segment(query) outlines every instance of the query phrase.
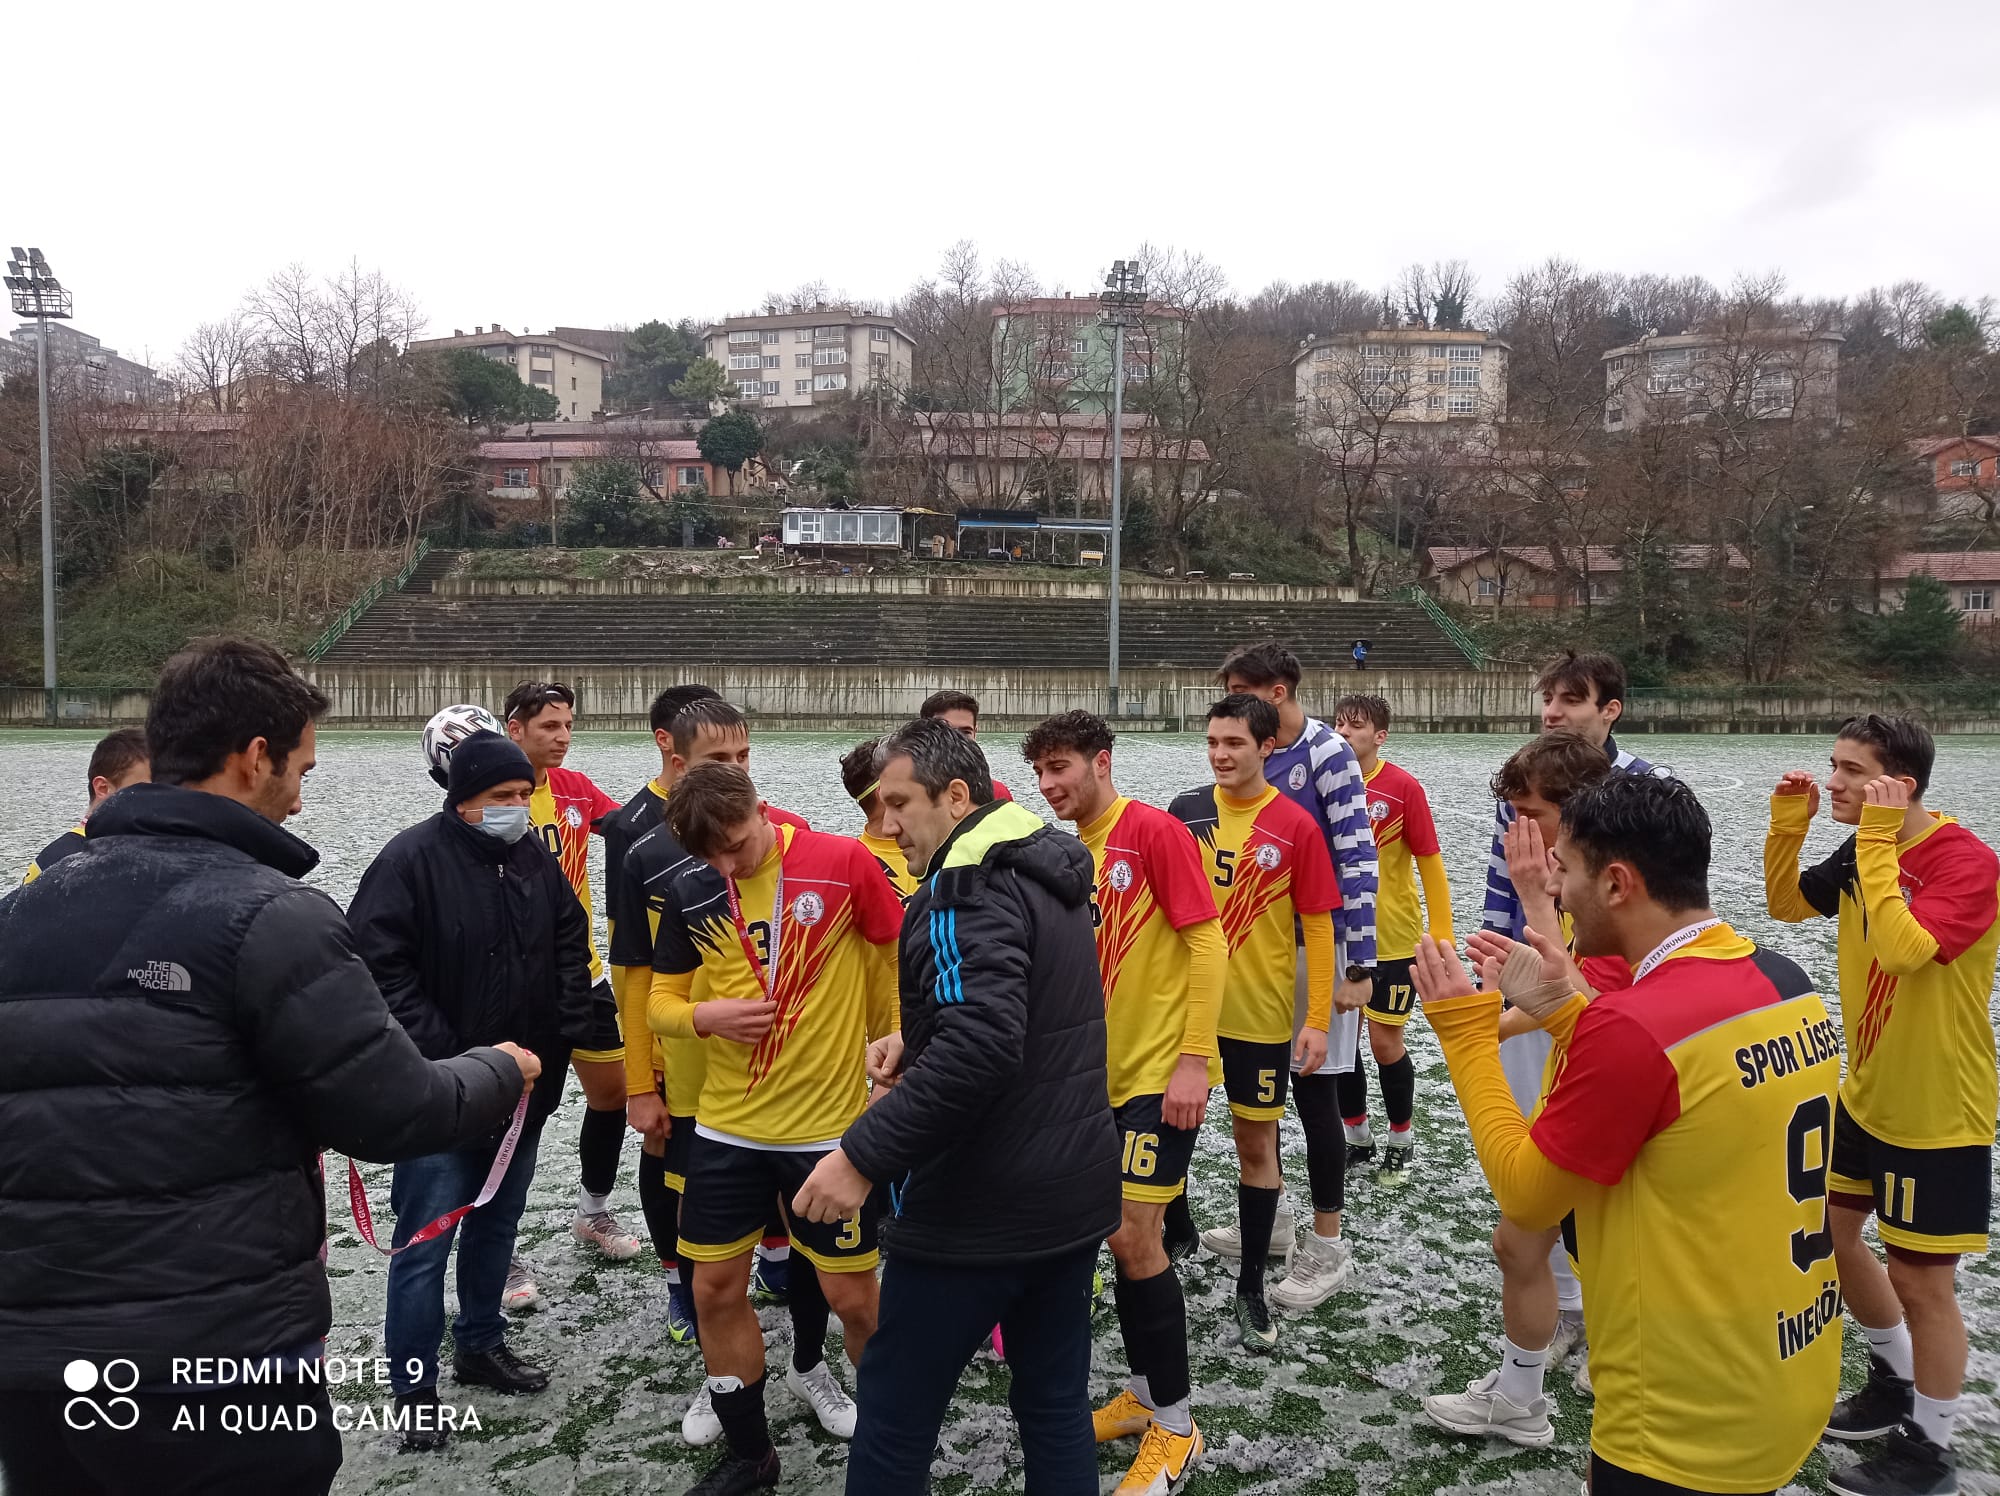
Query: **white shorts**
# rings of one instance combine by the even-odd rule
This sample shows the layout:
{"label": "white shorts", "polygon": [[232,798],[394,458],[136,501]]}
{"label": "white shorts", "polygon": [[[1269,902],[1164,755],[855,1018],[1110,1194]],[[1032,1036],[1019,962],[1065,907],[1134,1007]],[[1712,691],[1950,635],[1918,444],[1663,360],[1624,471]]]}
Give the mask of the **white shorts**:
{"label": "white shorts", "polygon": [[[1357,1063],[1362,1010],[1344,1013],[1335,1010],[1330,1022],[1326,1060],[1317,1074],[1351,1074]],[[1301,946],[1296,954],[1294,1034],[1303,1026],[1308,1010],[1308,992],[1304,951]],[[1295,1059],[1291,1067],[1294,1074],[1298,1074],[1299,1066]]]}

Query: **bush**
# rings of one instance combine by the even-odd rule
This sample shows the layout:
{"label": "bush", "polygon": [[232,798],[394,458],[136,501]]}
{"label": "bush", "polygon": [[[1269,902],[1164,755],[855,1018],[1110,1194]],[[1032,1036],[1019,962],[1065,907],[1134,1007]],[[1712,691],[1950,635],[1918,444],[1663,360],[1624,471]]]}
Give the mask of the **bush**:
{"label": "bush", "polygon": [[1952,606],[1948,588],[1932,576],[1921,574],[1910,576],[1900,610],[1858,620],[1860,635],[1869,662],[1909,678],[1932,679],[1955,672],[1963,644],[1960,616]]}

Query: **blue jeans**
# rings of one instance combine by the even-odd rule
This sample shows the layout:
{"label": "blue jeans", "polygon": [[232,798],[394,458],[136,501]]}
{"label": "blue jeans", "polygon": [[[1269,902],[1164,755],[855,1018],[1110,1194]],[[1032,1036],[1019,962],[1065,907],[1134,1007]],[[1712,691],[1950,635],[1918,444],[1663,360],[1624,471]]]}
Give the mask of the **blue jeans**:
{"label": "blue jeans", "polygon": [[[541,1128],[530,1116],[508,1170],[492,1200],[465,1217],[456,1227],[393,1258],[389,1266],[384,1340],[393,1391],[398,1395],[437,1384],[438,1354],[444,1327],[444,1278],[455,1235],[458,1240],[458,1315],[452,1326],[455,1348],[459,1354],[481,1354],[503,1343],[506,1324],[500,1303],[536,1160]],[[496,1155],[498,1141],[418,1158],[395,1165],[390,1195],[397,1223],[392,1244],[399,1247],[421,1227],[476,1198]]]}
{"label": "blue jeans", "polygon": [[955,1267],[890,1257],[884,1270],[878,1325],[863,1354],[856,1385],[859,1419],[847,1462],[847,1496],[920,1496],[929,1490],[929,1472],[943,1420],[963,1371],[996,1323],[1001,1327],[1011,1375],[1010,1402],[1021,1436],[1027,1496],[1098,1496],[1099,1478],[1087,1382],[1091,1347],[1091,1284],[1098,1250],[1094,1244],[1059,1257],[1011,1266]]}

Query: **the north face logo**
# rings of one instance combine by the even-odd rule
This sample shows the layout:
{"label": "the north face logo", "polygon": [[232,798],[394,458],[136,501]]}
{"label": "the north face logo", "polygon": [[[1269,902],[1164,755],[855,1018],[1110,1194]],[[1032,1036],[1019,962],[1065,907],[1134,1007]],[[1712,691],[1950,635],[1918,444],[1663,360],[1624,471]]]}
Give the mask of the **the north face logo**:
{"label": "the north face logo", "polygon": [[128,970],[127,978],[148,990],[159,991],[186,992],[191,990],[191,979],[187,970],[177,963],[161,961],[149,961],[142,967]]}

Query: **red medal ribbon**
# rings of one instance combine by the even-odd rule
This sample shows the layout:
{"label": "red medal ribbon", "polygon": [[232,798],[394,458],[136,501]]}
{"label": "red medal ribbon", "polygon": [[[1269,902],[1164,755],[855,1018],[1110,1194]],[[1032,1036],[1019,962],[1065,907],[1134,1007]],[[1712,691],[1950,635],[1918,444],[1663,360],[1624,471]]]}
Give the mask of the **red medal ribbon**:
{"label": "red medal ribbon", "polygon": [[473,1210],[488,1203],[496,1193],[511,1164],[523,1130],[530,1092],[524,1088],[485,1180],[475,1200],[423,1226],[403,1245],[392,1249],[380,1247],[376,1237],[365,1186],[355,1161],[348,1159],[350,1207],[357,1230],[368,1245],[387,1256],[393,1256],[446,1233]]}
{"label": "red medal ribbon", "polygon": [[778,841],[779,866],[777,870],[769,935],[769,968],[759,959],[744,916],[737,884],[733,878],[725,878],[727,905],[746,959],[767,1000],[775,1002],[775,977],[779,958],[784,899],[783,857],[787,848],[783,828],[773,828]]}

